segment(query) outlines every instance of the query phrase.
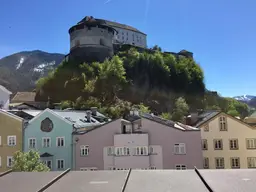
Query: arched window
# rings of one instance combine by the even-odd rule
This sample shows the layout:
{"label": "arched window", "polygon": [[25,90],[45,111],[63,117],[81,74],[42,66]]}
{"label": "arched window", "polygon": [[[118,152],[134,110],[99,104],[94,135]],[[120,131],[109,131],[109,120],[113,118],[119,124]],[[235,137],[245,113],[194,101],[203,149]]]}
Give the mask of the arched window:
{"label": "arched window", "polygon": [[50,119],[50,117],[49,119],[48,117],[44,119],[41,123],[41,131],[46,132],[51,132],[53,128],[53,123]]}

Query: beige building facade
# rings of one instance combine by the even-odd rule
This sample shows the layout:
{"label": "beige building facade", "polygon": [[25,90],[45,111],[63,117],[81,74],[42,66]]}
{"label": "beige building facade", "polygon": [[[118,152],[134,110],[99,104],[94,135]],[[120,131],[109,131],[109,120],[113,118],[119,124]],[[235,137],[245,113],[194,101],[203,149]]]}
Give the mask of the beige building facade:
{"label": "beige building facade", "polygon": [[3,172],[9,170],[12,166],[12,162],[14,154],[17,151],[21,151],[22,149],[22,140],[23,136],[22,135],[23,123],[23,119],[17,116],[7,112],[3,110],[0,110],[0,172]]}
{"label": "beige building facade", "polygon": [[256,168],[256,128],[253,127],[245,123],[238,119],[221,112],[214,115],[201,123],[198,127],[201,128],[202,146],[204,162],[204,169],[239,169]]}

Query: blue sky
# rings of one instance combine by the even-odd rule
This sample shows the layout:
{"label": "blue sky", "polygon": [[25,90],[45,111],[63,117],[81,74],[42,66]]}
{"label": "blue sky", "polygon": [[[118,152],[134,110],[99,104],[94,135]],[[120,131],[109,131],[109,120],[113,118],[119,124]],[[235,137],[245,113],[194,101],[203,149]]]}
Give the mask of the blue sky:
{"label": "blue sky", "polygon": [[148,46],[159,45],[163,50],[174,51],[178,51],[182,49],[186,49],[193,52],[196,60],[200,65],[204,71],[205,77],[205,82],[208,89],[217,91],[224,96],[233,96],[245,94],[251,94],[256,95],[256,85],[254,81],[254,77],[256,69],[256,53],[255,49],[256,41],[256,0],[216,0],[212,1],[202,0],[112,0],[74,0],[70,1],[58,0],[2,0],[0,14],[0,58],[19,51],[37,49],[49,52],[68,53],[69,49],[69,40],[68,29],[84,17],[84,16],[89,15],[99,18],[103,18],[131,25],[148,34]]}

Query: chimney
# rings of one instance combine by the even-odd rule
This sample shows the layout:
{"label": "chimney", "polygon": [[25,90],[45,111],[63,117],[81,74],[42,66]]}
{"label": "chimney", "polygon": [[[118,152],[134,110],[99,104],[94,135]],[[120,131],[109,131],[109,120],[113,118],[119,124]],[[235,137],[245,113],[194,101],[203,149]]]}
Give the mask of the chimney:
{"label": "chimney", "polygon": [[91,111],[87,111],[86,114],[87,114],[86,119],[87,117],[87,122],[91,122]]}
{"label": "chimney", "polygon": [[194,124],[198,119],[198,112],[195,112],[191,113],[191,124]]}
{"label": "chimney", "polygon": [[97,116],[97,107],[91,107],[91,111],[93,116]]}

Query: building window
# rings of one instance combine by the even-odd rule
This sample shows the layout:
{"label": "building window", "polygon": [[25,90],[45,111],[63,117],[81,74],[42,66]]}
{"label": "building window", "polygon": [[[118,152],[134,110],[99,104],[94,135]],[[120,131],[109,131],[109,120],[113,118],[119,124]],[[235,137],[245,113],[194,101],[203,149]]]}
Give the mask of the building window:
{"label": "building window", "polygon": [[96,167],[84,167],[79,169],[81,170],[79,171],[97,171],[99,169]]}
{"label": "building window", "polygon": [[42,147],[45,147],[46,148],[51,146],[51,138],[49,137],[46,137],[42,138]]}
{"label": "building window", "polygon": [[30,149],[35,149],[36,147],[36,138],[29,138],[28,143]]}
{"label": "building window", "polygon": [[231,160],[231,168],[235,169],[240,168],[240,158],[236,157],[232,157]]}
{"label": "building window", "polygon": [[155,147],[151,146],[149,148],[149,154],[152,154],[150,155],[155,154],[157,153],[154,151],[154,148]]}
{"label": "building window", "polygon": [[116,156],[125,156],[130,155],[130,148],[126,147],[116,147],[115,150],[116,154],[115,152]]}
{"label": "building window", "polygon": [[145,155],[148,155],[148,147],[144,147],[146,146],[142,147],[136,147],[135,150],[135,155],[143,155],[141,156]]}
{"label": "building window", "polygon": [[89,146],[87,145],[84,145],[80,146],[80,152],[81,156],[88,156],[89,154]]}
{"label": "building window", "polygon": [[50,169],[52,169],[52,161],[50,160],[46,160],[42,162]]}
{"label": "building window", "polygon": [[16,136],[9,136],[7,137],[8,145],[9,146],[16,146]]}
{"label": "building window", "polygon": [[114,155],[114,147],[109,147],[108,146],[107,151],[108,156],[110,156]]}
{"label": "building window", "polygon": [[209,132],[209,125],[205,125],[203,129],[204,129],[204,132]]}
{"label": "building window", "polygon": [[57,137],[56,140],[56,145],[57,147],[61,147],[65,146],[65,141],[64,137]]}
{"label": "building window", "polygon": [[230,139],[229,142],[230,146],[230,150],[238,150],[239,146],[238,148],[238,139]]}
{"label": "building window", "polygon": [[50,119],[50,117],[49,119],[48,117],[44,119],[41,123],[41,131],[44,132],[51,132],[53,129],[53,123]]}
{"label": "building window", "polygon": [[223,146],[222,139],[215,139],[214,142],[214,149],[217,150],[222,150],[223,148]]}
{"label": "building window", "polygon": [[208,159],[207,157],[203,159],[203,165],[204,169],[209,169],[209,157]]}
{"label": "building window", "polygon": [[222,158],[218,157],[220,158],[215,158],[215,163],[216,169],[224,169],[224,158],[220,157]]}
{"label": "building window", "polygon": [[221,116],[220,118],[219,116],[220,130],[221,131],[227,131],[227,124],[226,117],[225,116]]}
{"label": "building window", "polygon": [[178,164],[180,165],[175,165],[176,170],[186,170],[186,165]]}
{"label": "building window", "polygon": [[2,145],[1,140],[1,135],[0,138],[0,147]]}
{"label": "building window", "polygon": [[180,144],[175,144],[174,147],[174,153],[177,154],[186,154],[186,148],[184,143],[178,143]]}
{"label": "building window", "polygon": [[62,159],[57,159],[57,169],[64,169],[65,167],[64,160]]}
{"label": "building window", "polygon": [[256,157],[248,157],[247,160],[248,168],[256,168]]}
{"label": "building window", "polygon": [[13,163],[13,157],[11,156],[7,156],[7,167],[12,167]]}
{"label": "building window", "polygon": [[248,139],[246,139],[247,150],[248,149],[256,149],[256,139],[252,138]]}
{"label": "building window", "polygon": [[202,150],[208,150],[208,144],[206,139],[202,139]]}

